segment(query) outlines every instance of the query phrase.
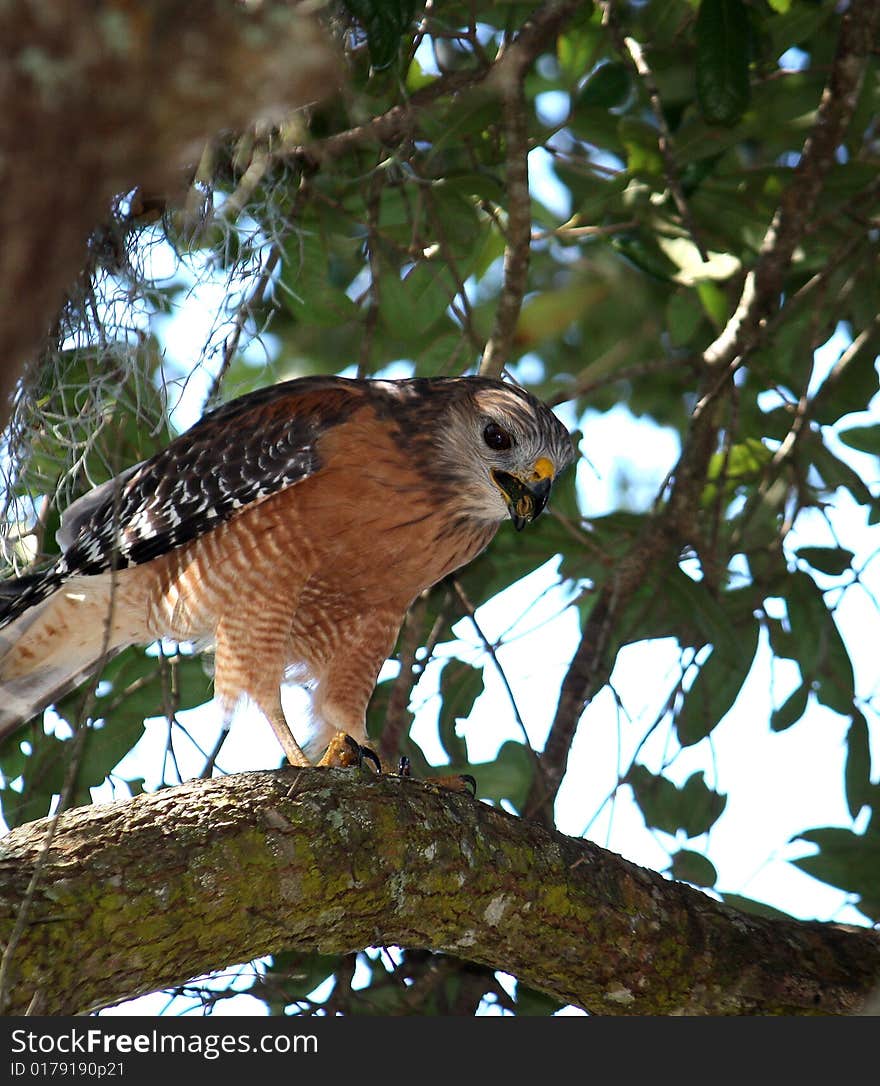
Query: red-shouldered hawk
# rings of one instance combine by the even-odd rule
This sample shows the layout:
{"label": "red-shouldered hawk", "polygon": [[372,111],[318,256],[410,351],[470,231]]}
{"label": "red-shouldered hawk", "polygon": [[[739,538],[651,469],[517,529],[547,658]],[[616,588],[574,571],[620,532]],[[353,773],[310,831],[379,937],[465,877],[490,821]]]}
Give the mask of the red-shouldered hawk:
{"label": "red-shouldered hawk", "polygon": [[215,644],[215,694],[228,716],[245,695],[262,710],[291,764],[310,765],[287,724],[279,697],[285,677],[311,685],[314,723],[324,746],[336,732],[366,744],[365,712],[381,666],[391,651],[407,609],[418,594],[483,551],[507,515],[519,530],[543,511],[554,479],[574,458],[567,429],[544,404],[516,385],[479,377],[387,381],[308,376],[264,389],[221,406],[152,457],[76,500],[65,513],[57,536],[63,553],[48,569],[0,584],[0,735],[6,734],[87,677],[99,662],[130,645],[163,638]]}

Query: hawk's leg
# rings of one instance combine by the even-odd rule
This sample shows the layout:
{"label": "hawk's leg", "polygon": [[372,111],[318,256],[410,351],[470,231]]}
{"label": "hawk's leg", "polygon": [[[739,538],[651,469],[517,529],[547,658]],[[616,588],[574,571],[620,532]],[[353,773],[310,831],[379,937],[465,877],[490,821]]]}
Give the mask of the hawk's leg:
{"label": "hawk's leg", "polygon": [[286,643],[286,628],[279,622],[272,623],[270,612],[257,618],[242,611],[224,615],[217,625],[215,636],[215,693],[226,708],[234,707],[244,693],[267,719],[288,761],[295,766],[308,766],[312,764],[297,742],[287,722],[281,702],[280,685],[284,672],[284,654]]}
{"label": "hawk's leg", "polygon": [[283,751],[291,765],[307,767],[312,764],[309,759],[298,745],[289,727],[279,698],[275,706],[270,710],[260,705]]}

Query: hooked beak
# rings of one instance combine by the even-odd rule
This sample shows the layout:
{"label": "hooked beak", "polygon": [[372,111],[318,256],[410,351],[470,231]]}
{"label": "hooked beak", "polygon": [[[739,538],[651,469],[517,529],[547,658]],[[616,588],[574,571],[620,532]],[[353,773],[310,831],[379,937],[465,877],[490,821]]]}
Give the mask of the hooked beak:
{"label": "hooked beak", "polygon": [[[508,507],[509,514],[516,530],[520,530],[538,517],[547,504],[553,479],[551,466],[549,471],[538,469],[534,478],[525,480],[515,475],[498,470],[492,470],[492,478],[504,497]],[[540,466],[548,461],[539,461]]]}

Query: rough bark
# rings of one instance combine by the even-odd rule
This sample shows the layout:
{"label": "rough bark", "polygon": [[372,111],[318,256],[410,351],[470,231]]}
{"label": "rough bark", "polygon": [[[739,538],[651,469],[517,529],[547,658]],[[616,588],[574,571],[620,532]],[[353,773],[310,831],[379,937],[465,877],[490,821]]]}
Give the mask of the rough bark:
{"label": "rough bark", "polygon": [[[50,847],[44,850],[48,819],[10,832],[0,847],[0,927],[6,940],[30,888],[6,1014],[83,1012],[287,947],[344,953],[371,945],[392,944],[441,950],[513,973],[531,985],[599,1014],[829,1014],[859,1011],[880,978],[880,934],[867,929],[759,918],[738,913],[686,885],[666,880],[588,842],[576,840],[458,795],[403,778],[364,776],[349,771],[294,769],[198,781],[117,804],[76,809],[59,817]],[[33,886],[34,865],[43,865]]]}
{"label": "rough bark", "polygon": [[242,127],[260,116],[279,113],[322,98],[337,85],[338,61],[317,23],[286,0],[240,5],[224,0],[197,0],[183,5],[173,0],[97,0],[84,12],[81,5],[25,0],[0,6],[0,102],[0,238],[0,428],[7,422],[10,394],[25,365],[39,349],[84,264],[89,235],[107,216],[112,198],[139,185],[161,195],[181,188],[185,163],[197,161],[205,141],[220,129]]}

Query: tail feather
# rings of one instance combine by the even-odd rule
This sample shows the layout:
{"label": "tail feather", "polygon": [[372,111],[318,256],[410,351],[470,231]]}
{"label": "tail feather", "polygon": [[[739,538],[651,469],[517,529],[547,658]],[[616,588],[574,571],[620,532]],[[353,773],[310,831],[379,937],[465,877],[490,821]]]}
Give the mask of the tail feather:
{"label": "tail feather", "polygon": [[[10,680],[0,680],[0,742],[13,733],[47,707],[56,703],[92,676],[99,661],[97,660],[76,671],[61,667],[43,669],[39,673]],[[121,650],[113,650],[107,657],[114,655]]]}
{"label": "tail feather", "polygon": [[52,594],[63,582],[67,574],[60,561],[54,565],[42,571],[12,579],[0,581],[0,630],[8,624],[38,604]]}
{"label": "tail feather", "polygon": [[[18,727],[85,681],[99,665],[139,639],[144,611],[130,585],[117,586],[111,574],[70,578],[60,589],[45,595],[45,583],[26,585],[23,590],[40,600],[22,609],[19,603],[21,596],[13,597],[9,613],[17,615],[0,628],[0,739],[14,732]],[[0,614],[9,595],[0,598]]]}

